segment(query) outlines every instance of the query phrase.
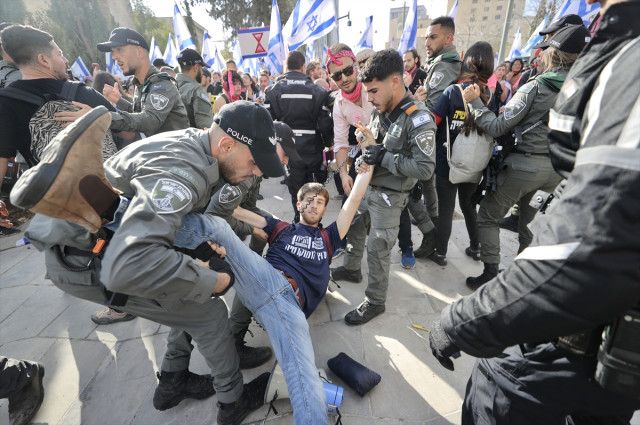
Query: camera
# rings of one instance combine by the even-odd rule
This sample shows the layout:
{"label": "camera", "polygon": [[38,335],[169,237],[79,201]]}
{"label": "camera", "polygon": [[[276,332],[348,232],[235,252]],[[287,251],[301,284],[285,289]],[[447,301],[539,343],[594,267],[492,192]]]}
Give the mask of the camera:
{"label": "camera", "polygon": [[626,312],[605,328],[598,354],[598,362],[596,367],[595,376],[596,381],[605,389],[630,398],[640,399],[640,305]]}

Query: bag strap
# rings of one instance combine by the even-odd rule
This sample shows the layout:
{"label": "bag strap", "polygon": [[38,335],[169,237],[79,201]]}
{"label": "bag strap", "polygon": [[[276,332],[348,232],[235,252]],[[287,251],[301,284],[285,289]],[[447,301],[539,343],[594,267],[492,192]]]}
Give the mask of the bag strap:
{"label": "bag strap", "polygon": [[445,118],[446,122],[446,149],[447,163],[450,164],[451,162],[451,155],[450,136],[449,127],[448,114]]}
{"label": "bag strap", "polygon": [[10,86],[0,90],[0,96],[2,96],[16,100],[23,101],[36,105],[39,107],[43,105],[48,101],[42,97],[21,89],[14,87]]}
{"label": "bag strap", "polygon": [[333,250],[332,250],[329,238],[328,232],[325,228],[321,227],[320,229],[321,231],[321,235],[327,249],[329,263],[330,263],[333,256]]}
{"label": "bag strap", "polygon": [[63,86],[59,94],[64,100],[70,101],[74,101],[79,87],[83,83],[78,82],[64,81]]}
{"label": "bag strap", "polygon": [[282,230],[290,225],[290,223],[283,221],[281,221],[277,223],[272,231],[270,237],[269,235],[268,244],[270,245],[274,242]]}

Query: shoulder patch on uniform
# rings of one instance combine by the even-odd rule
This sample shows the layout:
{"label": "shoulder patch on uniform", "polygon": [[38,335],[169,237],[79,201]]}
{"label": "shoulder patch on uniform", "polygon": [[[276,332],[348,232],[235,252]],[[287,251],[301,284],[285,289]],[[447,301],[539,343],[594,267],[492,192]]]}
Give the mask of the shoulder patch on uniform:
{"label": "shoulder patch on uniform", "polygon": [[567,99],[573,96],[578,90],[575,83],[574,84],[574,80],[569,80],[563,85],[562,90],[563,93]]}
{"label": "shoulder patch on uniform", "polygon": [[526,103],[521,100],[517,99],[515,100],[511,100],[506,106],[503,113],[506,120],[510,120],[514,118],[522,112],[526,108]]}
{"label": "shoulder patch on uniform", "polygon": [[183,184],[173,179],[161,178],[157,180],[157,181],[152,191],[151,198],[153,203],[158,210],[158,214],[168,214],[180,211],[190,204],[192,197],[192,192]]}
{"label": "shoulder patch on uniform", "polygon": [[434,88],[443,80],[444,76],[444,74],[440,72],[434,72],[430,80],[429,81],[429,88],[433,89]]}
{"label": "shoulder patch on uniform", "polygon": [[162,110],[168,105],[169,101],[169,100],[166,96],[159,94],[155,93],[151,93],[150,96],[150,100],[153,107],[157,110]]}
{"label": "shoulder patch on uniform", "polygon": [[412,123],[413,121],[414,128],[416,128],[431,121],[431,119],[428,113],[423,113],[412,118]]}
{"label": "shoulder patch on uniform", "polygon": [[232,202],[236,200],[240,197],[241,193],[240,189],[238,187],[231,185],[228,183],[221,188],[219,196],[219,201],[222,203],[228,203]]}
{"label": "shoulder patch on uniform", "polygon": [[519,92],[527,94],[531,92],[531,91],[534,87],[534,84],[532,83],[527,83],[522,86],[518,88],[518,90]]}
{"label": "shoulder patch on uniform", "polygon": [[423,153],[428,156],[432,156],[434,150],[435,142],[434,131],[424,131],[419,134],[415,137],[415,141],[418,146]]}

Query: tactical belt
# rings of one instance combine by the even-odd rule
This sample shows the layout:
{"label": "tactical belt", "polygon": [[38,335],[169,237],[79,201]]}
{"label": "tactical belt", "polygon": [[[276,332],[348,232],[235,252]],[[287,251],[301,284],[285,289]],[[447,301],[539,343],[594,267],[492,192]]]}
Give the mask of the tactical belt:
{"label": "tactical belt", "polygon": [[282,274],[285,279],[289,282],[293,289],[297,297],[301,307],[303,307],[303,301],[298,286],[296,282],[293,278],[282,271],[277,269],[275,270],[277,270]]}
{"label": "tactical belt", "polygon": [[[54,250],[57,258],[64,268],[72,272],[80,272],[92,270],[96,271],[96,277],[99,277],[99,272],[106,242],[104,239],[99,239],[92,251],[87,251],[72,247],[67,246],[63,248],[55,245]],[[107,306],[120,307],[125,306],[128,300],[128,295],[126,294],[109,291],[100,281],[99,283]],[[75,266],[68,264],[64,258],[66,255],[70,255],[90,258],[86,266]]]}
{"label": "tactical belt", "polygon": [[512,153],[522,154],[527,155],[549,156],[549,154],[548,152],[544,153],[540,153],[528,152],[522,151],[516,148],[515,147],[512,151]]}
{"label": "tactical belt", "polygon": [[411,188],[406,190],[396,190],[391,188],[375,185],[369,185],[371,188],[382,191],[392,191],[398,193],[409,193],[411,190]]}

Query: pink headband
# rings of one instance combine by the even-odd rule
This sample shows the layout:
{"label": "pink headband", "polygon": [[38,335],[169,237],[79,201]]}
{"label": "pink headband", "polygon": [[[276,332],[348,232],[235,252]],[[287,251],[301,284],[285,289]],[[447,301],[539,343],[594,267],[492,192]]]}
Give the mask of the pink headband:
{"label": "pink headband", "polygon": [[343,64],[343,62],[337,58],[346,57],[351,58],[354,62],[357,62],[356,58],[352,51],[346,50],[341,51],[333,55],[331,50],[327,50],[328,58],[326,64],[326,69],[329,73],[329,66],[332,62],[339,66]]}

